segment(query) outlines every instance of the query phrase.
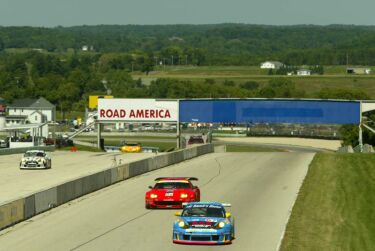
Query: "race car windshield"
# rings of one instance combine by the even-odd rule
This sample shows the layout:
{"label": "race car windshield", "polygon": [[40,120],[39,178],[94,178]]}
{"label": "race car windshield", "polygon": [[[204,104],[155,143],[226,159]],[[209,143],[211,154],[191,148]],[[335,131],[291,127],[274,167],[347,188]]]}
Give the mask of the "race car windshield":
{"label": "race car windshield", "polygon": [[139,144],[137,143],[127,143],[124,145],[129,146],[139,146]]}
{"label": "race car windshield", "polygon": [[192,207],[194,208],[187,208],[183,211],[182,216],[185,217],[210,217],[225,218],[225,213],[223,209],[219,208],[200,207],[196,208]]}
{"label": "race car windshield", "polygon": [[157,183],[154,188],[157,189],[189,189],[190,187],[189,183],[181,182],[160,182],[162,183]]}
{"label": "race car windshield", "polygon": [[37,157],[35,156],[39,157],[43,157],[44,155],[43,153],[39,152],[27,152],[23,155],[26,157]]}

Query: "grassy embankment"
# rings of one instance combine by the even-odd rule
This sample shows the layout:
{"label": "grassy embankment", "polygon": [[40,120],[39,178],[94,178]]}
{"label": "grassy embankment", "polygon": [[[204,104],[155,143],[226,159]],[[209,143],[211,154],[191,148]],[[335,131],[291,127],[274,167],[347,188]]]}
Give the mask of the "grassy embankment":
{"label": "grassy embankment", "polygon": [[147,75],[136,72],[132,74],[134,79],[143,78],[147,82],[151,82],[147,80],[151,80],[159,78],[170,78],[203,83],[207,79],[214,79],[218,84],[228,80],[234,81],[237,85],[249,81],[254,81],[259,83],[260,87],[264,86],[268,83],[270,79],[283,77],[292,80],[296,85],[297,89],[305,91],[307,98],[316,98],[319,91],[323,88],[339,88],[345,90],[365,90],[368,95],[372,98],[375,98],[375,67],[370,67],[372,70],[372,74],[368,75],[346,75],[346,66],[325,66],[325,75],[299,76],[291,76],[267,75],[267,70],[261,69],[257,66],[210,66],[194,67],[190,66],[186,67],[182,66],[177,66],[173,67],[166,67],[166,69],[161,68]]}
{"label": "grassy embankment", "polygon": [[288,224],[282,245],[281,250],[325,250],[323,251],[336,250],[344,251],[355,250],[367,251],[375,250],[375,195],[375,155],[355,154],[333,154],[321,153],[316,155],[311,165],[307,176],[303,184],[296,202],[294,206],[290,220]]}

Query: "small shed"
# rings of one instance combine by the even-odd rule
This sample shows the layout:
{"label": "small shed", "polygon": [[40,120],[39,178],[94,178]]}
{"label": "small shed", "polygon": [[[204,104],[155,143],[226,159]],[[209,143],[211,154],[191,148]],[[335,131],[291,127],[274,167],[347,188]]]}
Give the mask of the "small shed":
{"label": "small shed", "polygon": [[347,68],[347,74],[358,74],[367,75],[371,73],[371,69],[369,68]]}
{"label": "small shed", "polygon": [[311,75],[311,70],[307,69],[301,69],[297,71],[297,75],[302,76],[307,76]]}

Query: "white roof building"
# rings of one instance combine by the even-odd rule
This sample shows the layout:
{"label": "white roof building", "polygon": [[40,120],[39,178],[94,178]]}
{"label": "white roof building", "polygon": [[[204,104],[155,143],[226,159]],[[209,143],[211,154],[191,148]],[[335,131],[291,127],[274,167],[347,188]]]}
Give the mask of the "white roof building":
{"label": "white roof building", "polygon": [[284,64],[280,62],[276,61],[268,61],[261,63],[260,69],[261,68],[262,69],[278,69],[285,65]]}
{"label": "white roof building", "polygon": [[307,76],[311,75],[311,70],[307,69],[301,69],[297,71],[297,75],[302,76]]}

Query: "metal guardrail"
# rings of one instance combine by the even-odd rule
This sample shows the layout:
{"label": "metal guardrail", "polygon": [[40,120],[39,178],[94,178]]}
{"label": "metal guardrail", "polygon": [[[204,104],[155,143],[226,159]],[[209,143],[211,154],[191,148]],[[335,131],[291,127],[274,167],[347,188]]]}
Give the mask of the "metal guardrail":
{"label": "metal guardrail", "polygon": [[68,136],[68,139],[72,139],[73,138],[79,134],[83,132],[87,129],[93,126],[93,124],[94,126],[96,122],[95,121],[89,124],[84,127],[81,128],[72,134]]}

